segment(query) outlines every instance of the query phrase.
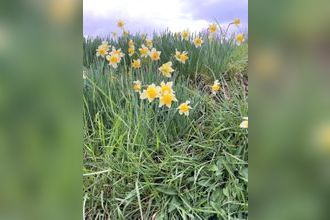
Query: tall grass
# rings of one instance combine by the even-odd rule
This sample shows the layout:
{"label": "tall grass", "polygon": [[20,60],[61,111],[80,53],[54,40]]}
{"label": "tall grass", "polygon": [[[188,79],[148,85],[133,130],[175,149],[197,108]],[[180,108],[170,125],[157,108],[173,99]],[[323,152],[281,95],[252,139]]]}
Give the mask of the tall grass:
{"label": "tall grass", "polygon": [[[143,60],[143,67],[139,70],[135,70],[130,67],[131,58],[127,54],[118,69],[110,68],[104,60],[95,56],[95,50],[103,39],[84,39],[84,69],[86,76],[83,95],[84,107],[84,218],[90,219],[246,219],[248,204],[247,186],[248,178],[247,130],[239,127],[243,116],[248,116],[246,72],[247,65],[247,45],[236,46],[232,39],[222,42],[218,39],[210,41],[204,36],[205,42],[201,48],[197,48],[188,41],[183,41],[167,31],[153,38],[154,47],[162,52],[160,61]],[[159,108],[157,102],[150,103],[139,99],[139,95],[131,89],[133,80],[141,80],[144,85],[152,83],[158,84],[165,79],[157,70],[160,65],[171,60],[174,64],[175,72],[172,79],[178,101],[171,109]],[[128,39],[134,39],[136,49],[144,42],[138,34],[134,36],[122,37],[117,40],[107,39],[110,43],[126,52]],[[193,108],[188,118],[179,114],[176,109],[179,103],[190,99]],[[175,49],[189,51],[189,60],[187,64],[179,64],[173,57]],[[217,96],[211,96],[209,86],[216,78],[220,81],[223,89]]]}

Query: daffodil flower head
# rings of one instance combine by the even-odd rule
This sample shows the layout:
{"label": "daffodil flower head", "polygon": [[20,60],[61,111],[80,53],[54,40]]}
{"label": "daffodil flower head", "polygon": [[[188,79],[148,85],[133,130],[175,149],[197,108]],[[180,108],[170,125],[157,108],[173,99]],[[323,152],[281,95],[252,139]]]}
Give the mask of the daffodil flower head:
{"label": "daffodil flower head", "polygon": [[181,36],[183,40],[187,40],[188,41],[189,40],[190,32],[188,30],[184,30],[183,32],[182,30]]}
{"label": "daffodil flower head", "polygon": [[185,64],[186,60],[188,60],[189,56],[188,58],[188,53],[185,51],[182,52],[182,53],[178,51],[177,52],[177,48],[176,51],[175,58],[180,62],[184,64]]}
{"label": "daffodil flower head", "polygon": [[134,91],[136,92],[140,92],[141,88],[141,82],[138,80],[133,82],[133,86],[132,86]]}
{"label": "daffodil flower head", "polygon": [[107,41],[103,41],[101,45],[99,45],[96,51],[96,55],[99,56],[105,57],[108,53],[110,46]]}
{"label": "daffodil flower head", "polygon": [[236,35],[235,39],[236,37],[236,41],[238,45],[242,44],[245,40],[245,39],[243,34],[240,34]]}
{"label": "daffodil flower head", "polygon": [[123,35],[124,37],[128,37],[129,33],[129,31],[123,29]]}
{"label": "daffodil flower head", "polygon": [[161,94],[170,93],[175,93],[173,89],[172,90],[173,82],[168,82],[166,83],[165,84],[163,80],[160,85],[160,90]]}
{"label": "daffodil flower head", "polygon": [[192,110],[192,107],[190,105],[190,101],[186,101],[186,102],[180,104],[177,109],[179,110],[179,114],[181,115],[183,114],[187,116],[189,116],[189,112],[191,108]]}
{"label": "daffodil flower head", "polygon": [[162,94],[159,99],[159,107],[161,107],[165,105],[166,107],[171,108],[172,102],[177,101],[177,100],[174,93],[171,93],[167,92],[163,94]]}
{"label": "daffodil flower head", "polygon": [[241,22],[239,18],[235,18],[237,19],[234,19],[232,23],[236,25],[237,26],[239,26]]}
{"label": "daffodil flower head", "polygon": [[143,90],[143,91],[140,95],[140,99],[145,100],[143,99],[148,99],[150,103],[151,102],[155,99],[159,97],[160,92],[160,88],[154,84],[152,84],[148,86],[147,89]]}
{"label": "daffodil flower head", "polygon": [[174,69],[172,67],[172,62],[166,62],[168,63],[164,63],[159,69],[160,72],[166,77],[170,78],[172,73],[173,71],[174,73]]}
{"label": "daffodil flower head", "polygon": [[128,48],[128,55],[131,56],[135,53],[135,48],[136,47],[132,46]]}
{"label": "daffodil flower head", "polygon": [[211,86],[212,94],[215,95],[217,95],[215,94],[221,90],[221,88],[220,84],[218,80],[215,80],[214,84]]}
{"label": "daffodil flower head", "polygon": [[248,117],[243,117],[243,121],[241,122],[240,127],[246,129],[248,128]]}
{"label": "daffodil flower head", "polygon": [[131,38],[128,42],[128,46],[130,47],[134,47],[134,42]]}
{"label": "daffodil flower head", "polygon": [[204,41],[199,37],[196,37],[194,40],[194,44],[196,48],[201,47],[201,45],[202,45]]}
{"label": "daffodil flower head", "polygon": [[153,46],[153,41],[150,39],[146,39],[145,41],[148,48],[152,48]]}
{"label": "daffodil flower head", "polygon": [[120,57],[124,57],[125,56],[124,52],[123,54],[120,48],[118,49],[116,49],[113,45],[112,50],[110,54],[112,54],[110,55],[114,54],[118,55]]}
{"label": "daffodil flower head", "polygon": [[133,59],[132,66],[134,69],[137,69],[141,67],[141,60],[140,59],[134,60],[136,59]]}
{"label": "daffodil flower head", "polygon": [[143,57],[147,57],[149,53],[150,52],[148,47],[146,47],[143,43],[140,49],[139,47],[140,56]]}
{"label": "daffodil flower head", "polygon": [[118,20],[117,23],[117,27],[122,28],[124,28],[125,24],[123,20]]}
{"label": "daffodil flower head", "polygon": [[110,54],[112,55],[107,55],[106,59],[108,60],[109,64],[110,65],[114,68],[117,68],[118,67],[118,63],[121,61],[121,57],[117,54]]}
{"label": "daffodil flower head", "polygon": [[160,59],[160,57],[161,51],[158,51],[154,48],[152,48],[152,49],[149,53],[150,58],[154,61],[156,61]]}
{"label": "daffodil flower head", "polygon": [[212,23],[211,25],[210,23],[208,30],[210,33],[214,33],[217,32],[218,26],[216,23]]}

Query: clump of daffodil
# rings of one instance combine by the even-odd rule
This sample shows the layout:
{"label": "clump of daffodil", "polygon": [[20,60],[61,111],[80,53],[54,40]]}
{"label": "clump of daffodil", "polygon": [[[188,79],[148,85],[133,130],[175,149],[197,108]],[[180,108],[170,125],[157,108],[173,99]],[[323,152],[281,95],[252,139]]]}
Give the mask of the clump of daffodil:
{"label": "clump of daffodil", "polygon": [[196,48],[201,47],[202,43],[203,45],[203,41],[200,37],[196,37],[193,42],[194,42],[194,44]]}
{"label": "clump of daffodil", "polygon": [[175,93],[173,89],[172,90],[173,82],[169,82],[165,83],[164,82],[163,80],[160,85],[160,93],[162,94],[171,93]]}
{"label": "clump of daffodil", "polygon": [[188,53],[185,51],[181,52],[176,49],[175,58],[180,62],[184,64],[185,64],[186,60],[188,60],[189,56],[188,58]]}
{"label": "clump of daffodil", "polygon": [[239,26],[241,22],[239,18],[235,18],[237,19],[234,19],[232,23],[236,25],[237,26]]}
{"label": "clump of daffodil", "polygon": [[118,63],[121,61],[121,57],[117,54],[109,54],[111,55],[107,55],[106,58],[108,61],[110,66],[111,65],[113,68],[117,68],[118,67]]}
{"label": "clump of daffodil", "polygon": [[117,23],[117,27],[118,27],[123,29],[125,25],[124,21],[122,20],[118,20]]}
{"label": "clump of daffodil", "polygon": [[176,97],[174,93],[164,92],[166,93],[161,94],[161,96],[159,98],[159,107],[161,107],[165,105],[166,107],[171,108],[172,102],[173,102],[177,101]]}
{"label": "clump of daffodil", "polygon": [[141,67],[141,60],[139,59],[135,60],[134,58],[132,63],[133,64],[131,64],[134,69],[137,69]]}
{"label": "clump of daffodil", "polygon": [[191,108],[192,110],[192,107],[190,105],[190,101],[186,101],[186,102],[180,104],[177,109],[179,110],[179,114],[181,115],[183,114],[187,116],[189,116],[189,112]]}
{"label": "clump of daffodil", "polygon": [[100,44],[96,50],[96,55],[99,56],[105,57],[108,53],[110,46],[107,41],[103,41],[101,45]]}
{"label": "clump of daffodil", "polygon": [[174,69],[172,67],[172,62],[166,62],[168,63],[164,63],[159,69],[160,72],[166,77],[170,78],[172,73],[173,71],[174,73]]}
{"label": "clump of daffodil", "polygon": [[245,40],[244,35],[242,34],[238,34],[238,36],[237,34],[235,38],[238,45],[242,44]]}
{"label": "clump of daffodil", "polygon": [[141,88],[141,82],[138,80],[133,82],[133,86],[132,86],[134,91],[136,92],[140,92]]}
{"label": "clump of daffodil", "polygon": [[157,51],[155,48],[151,48],[153,49],[149,52],[149,57],[150,55],[151,60],[156,61],[160,59],[160,57],[161,51]]}
{"label": "clump of daffodil", "polygon": [[183,32],[182,30],[181,36],[183,40],[187,40],[188,41],[189,40],[190,32],[188,30],[184,30]]}
{"label": "clump of daffodil", "polygon": [[212,94],[215,95],[217,95],[215,94],[221,90],[221,88],[220,84],[218,80],[215,80],[213,85],[211,86]]}
{"label": "clump of daffodil", "polygon": [[208,29],[209,33],[213,33],[217,32],[218,28],[218,25],[215,23],[213,23],[209,25]]}
{"label": "clump of daffodil", "polygon": [[240,127],[243,128],[247,129],[248,127],[248,117],[243,117],[243,121],[241,122]]}
{"label": "clump of daffodil", "polygon": [[147,57],[150,51],[148,47],[146,47],[143,43],[140,49],[139,47],[140,56],[143,58],[143,57]]}
{"label": "clump of daffodil", "polygon": [[153,46],[153,41],[150,39],[146,39],[145,42],[147,47],[151,49]]}
{"label": "clump of daffodil", "polygon": [[151,102],[155,99],[159,97],[160,93],[160,88],[154,84],[150,84],[152,85],[148,85],[147,89],[143,90],[142,94],[141,92],[140,95],[140,99],[145,100],[143,99],[148,99],[149,102]]}

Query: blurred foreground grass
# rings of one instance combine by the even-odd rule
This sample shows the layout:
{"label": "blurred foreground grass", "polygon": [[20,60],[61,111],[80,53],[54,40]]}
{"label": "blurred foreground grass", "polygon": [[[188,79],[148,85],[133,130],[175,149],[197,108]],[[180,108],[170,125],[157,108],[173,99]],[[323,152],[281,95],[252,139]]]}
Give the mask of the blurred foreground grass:
{"label": "blurred foreground grass", "polygon": [[0,4],[0,130],[0,219],[81,219],[81,170],[82,152],[81,148],[82,136],[82,111],[81,92],[82,88],[81,69],[82,52],[81,47],[82,19],[81,15],[82,11],[81,3],[76,1],[3,1]]}
{"label": "blurred foreground grass", "polygon": [[330,71],[330,55],[329,50],[330,40],[330,16],[327,10],[330,5],[328,1],[316,0],[318,1],[256,1],[250,5],[250,67],[249,71],[250,81],[250,119],[253,123],[250,127],[249,146],[250,188],[250,216],[255,219],[329,219],[330,190],[329,186],[330,180],[330,120]]}

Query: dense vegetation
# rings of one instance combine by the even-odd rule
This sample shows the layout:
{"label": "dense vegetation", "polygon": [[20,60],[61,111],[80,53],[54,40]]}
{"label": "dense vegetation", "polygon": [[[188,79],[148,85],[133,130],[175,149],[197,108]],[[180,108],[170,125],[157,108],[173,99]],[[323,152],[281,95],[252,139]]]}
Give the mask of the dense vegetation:
{"label": "dense vegetation", "polygon": [[[247,51],[247,42],[237,46],[234,37],[208,39],[206,34],[199,35],[204,41],[201,47],[195,47],[192,41],[196,36],[190,36],[189,40],[184,40],[178,35],[168,32],[153,36],[153,47],[162,52],[159,61],[153,61],[149,58],[140,58],[138,48],[145,43],[145,38],[140,34],[104,39],[84,39],[84,89],[83,93],[84,109],[84,159],[83,163],[84,179],[84,219],[248,219],[248,131],[239,125],[248,114]],[[170,108],[158,106],[158,101],[141,100],[139,94],[132,89],[133,81],[140,80],[144,90],[148,84],[172,81],[177,101]],[[95,52],[105,39],[111,45],[121,49],[124,54],[117,68],[110,67],[106,58],[96,56]],[[164,77],[157,68],[170,60],[173,64],[174,71],[171,78]],[[190,101],[191,108],[189,116],[179,114],[177,107],[186,100]],[[185,64],[178,62],[174,55],[176,50],[187,51],[189,58]],[[135,53],[131,56],[127,55],[129,39],[134,41]],[[211,88],[215,80],[219,81],[221,88],[214,96]],[[132,59],[141,59],[141,68],[135,69],[131,67]]]}

